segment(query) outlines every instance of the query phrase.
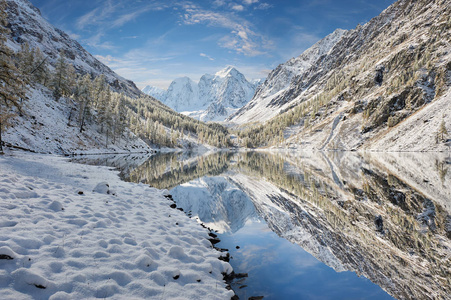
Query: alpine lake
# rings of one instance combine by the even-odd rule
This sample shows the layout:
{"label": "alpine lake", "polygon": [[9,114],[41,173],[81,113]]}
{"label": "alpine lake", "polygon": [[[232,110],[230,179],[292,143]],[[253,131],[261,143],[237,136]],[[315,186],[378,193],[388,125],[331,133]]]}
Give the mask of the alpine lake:
{"label": "alpine lake", "polygon": [[280,299],[451,299],[451,158],[446,153],[394,153],[257,151],[259,152],[216,152],[200,156],[192,153],[165,153],[148,156],[133,155],[103,156],[88,156],[73,158],[75,162],[109,166],[119,170],[122,180],[141,183],[169,191],[177,207],[212,231],[216,248],[229,250],[221,253],[238,275],[228,282],[239,298]]}

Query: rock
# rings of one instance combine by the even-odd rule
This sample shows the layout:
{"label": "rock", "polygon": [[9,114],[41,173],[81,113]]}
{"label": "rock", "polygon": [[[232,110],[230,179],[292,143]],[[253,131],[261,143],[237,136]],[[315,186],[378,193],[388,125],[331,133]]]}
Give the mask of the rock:
{"label": "rock", "polygon": [[210,238],[208,239],[212,244],[213,245],[214,245],[220,242],[220,239],[216,238]]}
{"label": "rock", "polygon": [[374,223],[375,221],[376,229],[377,231],[382,232],[383,232],[383,220],[381,215],[380,215],[376,217]]}
{"label": "rock", "polygon": [[383,79],[384,78],[383,74],[385,70],[385,67],[383,66],[377,66],[374,80],[377,85],[382,85]]}
{"label": "rock", "polygon": [[0,254],[0,260],[11,260],[14,258],[6,254]]}
{"label": "rock", "polygon": [[228,253],[227,252],[225,256],[220,256],[218,259],[222,261],[229,262],[230,260],[230,254]]}

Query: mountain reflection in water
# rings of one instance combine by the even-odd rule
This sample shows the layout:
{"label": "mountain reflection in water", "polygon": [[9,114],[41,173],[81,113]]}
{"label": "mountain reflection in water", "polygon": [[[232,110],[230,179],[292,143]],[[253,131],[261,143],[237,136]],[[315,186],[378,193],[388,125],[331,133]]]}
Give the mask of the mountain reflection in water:
{"label": "mountain reflection in water", "polygon": [[[400,299],[450,299],[451,291],[451,169],[451,159],[444,154],[402,153],[307,152],[220,152],[199,157],[186,154],[161,154],[146,158],[111,158],[109,164],[122,170],[121,176],[126,180],[146,183],[161,189],[170,189],[178,205],[210,227],[224,234],[222,238],[235,244],[243,234],[240,229],[247,226],[257,233],[268,227],[272,230],[270,239],[275,239],[274,233],[290,242],[283,248],[301,256],[305,255],[299,247],[337,272],[350,271],[367,278],[394,297]],[[362,283],[362,294],[356,293],[350,286],[348,295],[338,295],[344,291],[338,287],[335,295],[328,293],[326,297],[376,299],[382,297],[379,293],[372,297],[368,286]],[[244,249],[230,252],[236,259],[257,259],[246,257]],[[309,297],[307,288],[300,284],[297,294]],[[233,287],[245,286],[252,281],[251,277]],[[245,243],[253,238],[248,237],[239,241]],[[127,159],[131,164],[123,163]],[[311,282],[310,286],[319,284]]]}

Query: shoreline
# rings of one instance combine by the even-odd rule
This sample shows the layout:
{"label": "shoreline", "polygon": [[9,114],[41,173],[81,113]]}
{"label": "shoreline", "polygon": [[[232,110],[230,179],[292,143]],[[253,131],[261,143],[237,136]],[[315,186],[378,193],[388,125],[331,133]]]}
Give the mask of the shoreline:
{"label": "shoreline", "polygon": [[60,299],[65,298],[120,297],[151,298],[232,299],[234,292],[226,289],[223,273],[230,274],[234,271],[229,263],[219,260],[221,253],[212,247],[208,230],[182,212],[169,207],[172,202],[166,198],[168,191],[155,189],[143,184],[128,183],[120,180],[118,172],[107,167],[83,165],[67,161],[65,157],[52,155],[34,154],[14,151],[0,156],[0,204],[5,212],[0,218],[0,254],[8,255],[11,259],[0,259],[0,298],[22,298],[26,295],[39,298]]}

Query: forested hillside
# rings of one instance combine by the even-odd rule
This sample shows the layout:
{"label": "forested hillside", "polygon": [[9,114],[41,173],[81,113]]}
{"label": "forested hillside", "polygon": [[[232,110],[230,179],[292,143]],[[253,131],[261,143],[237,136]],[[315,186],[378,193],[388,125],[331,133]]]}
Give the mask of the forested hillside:
{"label": "forested hillside", "polygon": [[[288,87],[277,85],[279,68],[271,73],[262,88],[271,90],[272,100],[263,107],[259,107],[254,99],[240,111],[237,120],[246,117],[255,123],[243,125],[237,133],[242,138],[242,144],[250,147],[271,146],[318,149],[371,149],[385,151],[389,145],[391,150],[446,150],[449,145],[449,138],[446,133],[450,127],[450,97],[449,93],[451,65],[451,4],[449,0],[421,1],[399,0],[369,22],[343,34],[333,47],[313,63],[286,82]],[[270,112],[279,111],[278,115],[268,121],[264,118],[250,118],[259,115],[265,115],[265,111]],[[273,90],[273,86],[282,86],[278,93]]]}
{"label": "forested hillside", "polygon": [[[115,151],[122,149],[141,151],[148,151],[152,148],[167,147],[191,148],[201,144],[208,144],[215,147],[225,147],[229,145],[226,129],[220,125],[203,123],[175,112],[154,99],[141,93],[131,82],[124,80],[94,58],[77,43],[42,19],[38,10],[25,0],[1,0],[1,8],[1,78],[2,84],[0,110],[0,126],[4,144],[41,152],[71,153],[77,150],[87,150],[92,147],[106,151],[109,147]],[[52,29],[60,38],[49,34]],[[59,52],[55,56],[55,48],[59,48]],[[54,143],[50,145],[46,146],[50,139]],[[130,140],[137,144],[130,145]]]}

